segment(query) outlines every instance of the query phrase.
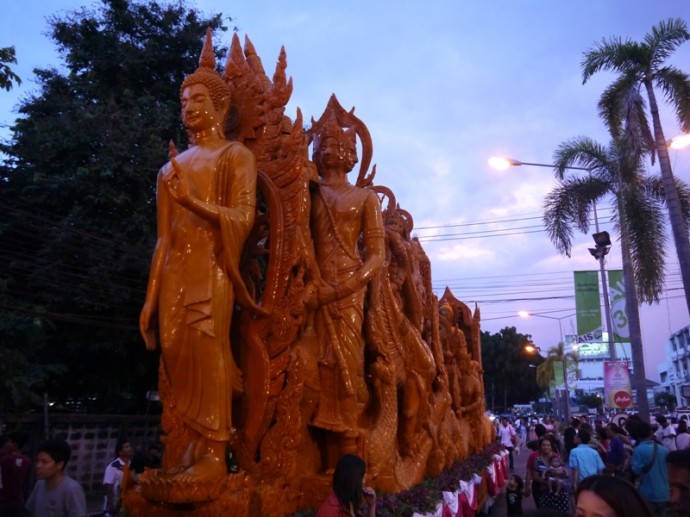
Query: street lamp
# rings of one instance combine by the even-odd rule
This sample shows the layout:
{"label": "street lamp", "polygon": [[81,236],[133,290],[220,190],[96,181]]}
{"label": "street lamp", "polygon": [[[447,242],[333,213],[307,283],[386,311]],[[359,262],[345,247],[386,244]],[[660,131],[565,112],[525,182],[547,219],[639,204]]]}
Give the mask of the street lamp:
{"label": "street lamp", "polygon": [[[590,253],[598,260],[604,300],[605,317],[608,340],[609,355],[611,360],[616,360],[616,350],[613,338],[608,287],[606,280],[605,266],[604,262],[605,256],[611,248],[611,242],[608,232],[600,232],[596,204],[593,203],[593,213],[596,232],[593,236],[595,241],[596,248],[589,248]],[[500,157],[492,156],[488,161],[490,166],[498,170],[504,170],[512,166],[520,166],[525,165],[557,169],[557,165],[528,162],[524,162],[511,158]],[[591,173],[591,168],[572,166],[564,166],[563,169],[583,170]],[[607,245],[603,244],[608,241]]]}
{"label": "street lamp", "polygon": [[672,149],[681,149],[690,145],[690,134],[683,134],[673,137],[668,144],[668,147]]}
{"label": "street lamp", "polygon": [[560,342],[564,343],[563,337],[562,320],[573,316],[576,314],[571,314],[564,316],[560,317],[550,316],[544,314],[540,314],[532,313],[528,311],[519,311],[518,314],[521,318],[526,318],[535,317],[549,319],[558,321],[559,327],[560,338]]}
{"label": "street lamp", "polygon": [[[525,162],[511,158],[491,156],[488,161],[491,167],[497,170],[505,170],[510,167],[515,166],[520,166],[524,165],[529,166],[546,167],[556,169],[556,165],[543,164],[539,163]],[[591,172],[591,169],[583,167],[570,166],[564,168],[570,169],[583,170]]]}
{"label": "street lamp", "polygon": [[[568,379],[567,364],[566,359],[564,355],[561,361],[563,370],[565,398],[564,410],[563,414],[566,422],[570,421],[570,405],[569,388]],[[531,343],[526,344],[523,349],[529,354],[533,354],[540,353],[541,351],[540,347]]]}

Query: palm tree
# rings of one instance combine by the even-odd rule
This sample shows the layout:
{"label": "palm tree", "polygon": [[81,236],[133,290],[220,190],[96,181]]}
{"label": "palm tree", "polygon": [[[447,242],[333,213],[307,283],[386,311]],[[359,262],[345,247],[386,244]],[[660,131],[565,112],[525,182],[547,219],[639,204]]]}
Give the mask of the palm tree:
{"label": "palm tree", "polygon": [[[679,46],[690,38],[686,22],[680,18],[660,22],[641,42],[613,38],[603,41],[585,53],[582,63],[583,84],[598,71],[605,70],[617,72],[619,76],[604,92],[599,102],[599,111],[614,135],[625,134],[634,152],[645,149],[651,152],[652,163],[658,154],[665,199],[677,252],[688,310],[690,311],[690,241],[688,235],[688,222],[683,211],[682,200],[674,180],[666,141],[660,120],[655,88],[659,89],[674,110],[679,124],[684,132],[690,132],[690,77],[677,68],[663,64]],[[649,105],[648,111],[652,119],[653,133],[648,124],[644,92]]]}
{"label": "palm tree", "polygon": [[[645,177],[643,165],[643,154],[642,150],[632,151],[626,139],[617,139],[607,148],[587,137],[579,137],[561,144],[554,155],[555,169],[559,184],[546,196],[544,220],[547,233],[559,252],[570,256],[575,228],[587,234],[590,226],[589,213],[592,206],[603,199],[614,198],[614,222],[620,235],[627,312],[634,374],[633,382],[637,397],[638,409],[643,418],[648,418],[649,412],[646,391],[646,380],[639,314],[640,301],[649,303],[658,301],[663,288],[665,234],[662,207],[664,199],[664,185],[659,177]],[[675,181],[676,190],[681,200],[684,216],[690,215],[690,188],[681,181]],[[586,177],[565,176],[571,166],[577,166],[590,170]]]}
{"label": "palm tree", "polygon": [[[544,361],[537,367],[536,374],[536,379],[537,383],[542,389],[549,390],[551,385],[555,378],[555,368],[563,368],[564,376],[564,383],[566,387],[566,391],[568,391],[567,370],[573,371],[573,367],[577,373],[577,366],[579,358],[577,352],[566,351],[564,344],[561,342],[554,347],[548,350]],[[569,416],[569,393],[566,398],[568,407],[566,411],[566,416]]]}

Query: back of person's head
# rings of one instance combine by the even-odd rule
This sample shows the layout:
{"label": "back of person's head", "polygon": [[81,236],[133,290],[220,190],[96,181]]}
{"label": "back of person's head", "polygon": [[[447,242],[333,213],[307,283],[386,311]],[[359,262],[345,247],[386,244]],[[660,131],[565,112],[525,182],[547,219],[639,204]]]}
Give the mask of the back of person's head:
{"label": "back of person's head", "polygon": [[623,429],[622,429],[617,425],[615,423],[611,423],[606,427],[612,431],[617,434],[620,434],[624,433]]}
{"label": "back of person's head", "polygon": [[685,420],[680,420],[678,424],[677,430],[677,434],[683,433],[687,433],[688,431],[687,421]]}
{"label": "back of person's head", "polygon": [[591,436],[589,432],[585,429],[581,428],[578,432],[577,436],[582,444],[587,444],[591,441]]}
{"label": "back of person's head", "polygon": [[602,441],[608,439],[607,428],[603,427],[597,427],[596,430],[596,434],[599,440]]}
{"label": "back of person's head", "polygon": [[348,454],[342,457],[337,464],[333,476],[333,490],[341,505],[345,508],[349,509],[352,503],[355,514],[359,514],[359,509],[363,495],[362,483],[366,468],[365,463],[359,456]]}
{"label": "back of person's head", "polygon": [[678,450],[669,452],[666,456],[666,460],[667,464],[679,468],[684,469],[690,472],[690,449],[682,449]]}
{"label": "back of person's head", "polygon": [[653,432],[652,426],[648,422],[641,421],[636,424],[636,431],[638,434],[638,439],[643,440],[648,438],[652,436]]}
{"label": "back of person's head", "polygon": [[[647,432],[648,429],[651,434],[651,426],[636,415],[632,415],[626,420],[625,424],[625,428],[628,433],[633,439],[637,441],[641,439],[641,433],[644,427],[644,431]],[[649,434],[643,437],[646,438]]]}
{"label": "back of person's head", "polygon": [[535,425],[534,431],[537,437],[539,438],[545,435],[547,431],[546,427],[543,424],[539,423]]}
{"label": "back of person's head", "polygon": [[64,462],[62,469],[64,470],[71,456],[71,448],[67,442],[63,440],[53,439],[48,439],[40,444],[37,453],[43,452],[51,457],[55,463]]}
{"label": "back of person's head", "polygon": [[586,491],[591,491],[605,502],[613,511],[614,517],[654,517],[654,513],[640,495],[633,485],[617,477],[601,475],[595,475],[583,479],[579,482],[575,498],[576,502],[576,511],[579,507],[578,502],[581,494]]}
{"label": "back of person's head", "polygon": [[18,450],[21,450],[25,445],[28,439],[28,435],[26,432],[19,430],[14,430],[8,434],[8,439],[13,441],[17,447]]}
{"label": "back of person's head", "polygon": [[581,423],[580,419],[576,417],[572,417],[571,420],[571,425],[572,427],[577,429],[580,425]]}
{"label": "back of person's head", "polygon": [[656,420],[659,425],[665,426],[667,423],[668,422],[665,416],[664,416],[660,414],[656,416]]}

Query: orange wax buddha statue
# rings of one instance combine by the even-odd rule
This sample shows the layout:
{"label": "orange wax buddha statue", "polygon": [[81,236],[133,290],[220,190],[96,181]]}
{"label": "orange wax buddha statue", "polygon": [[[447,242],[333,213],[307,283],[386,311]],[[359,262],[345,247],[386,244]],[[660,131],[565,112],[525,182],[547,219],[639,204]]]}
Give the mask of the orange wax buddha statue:
{"label": "orange wax buddha statue", "polygon": [[215,63],[209,32],[198,70],[184,79],[181,89],[182,121],[190,136],[190,147],[170,160],[159,172],[157,186],[158,236],[153,258],[145,304],[140,317],[140,329],[149,350],[156,348],[154,317],[158,318],[162,363],[161,372],[169,387],[171,403],[182,421],[189,444],[178,468],[177,479],[185,483],[212,479],[227,475],[225,456],[232,429],[231,415],[233,391],[242,391],[242,375],[232,356],[230,345],[230,326],[238,288],[241,294],[243,285],[239,279],[238,266],[242,246],[254,222],[257,172],[254,155],[241,143],[228,141],[224,138],[223,127],[230,103],[230,88],[214,69]]}
{"label": "orange wax buddha statue", "polygon": [[[413,234],[413,216],[400,208],[390,188],[374,184],[375,167],[370,171],[373,144],[366,125],[332,96],[322,116],[305,132],[300,110],[294,120],[283,113],[293,91],[282,49],[271,80],[248,37],[243,49],[235,33],[222,76],[216,71],[210,31],[206,38],[198,70],[184,79],[180,93],[182,121],[189,134],[190,147],[180,154],[171,144],[170,160],[159,172],[157,180],[158,233],[140,326],[148,350],[161,349],[159,377],[165,450],[162,469],[149,469],[135,478],[124,476],[123,499],[129,515],[137,517],[285,515],[320,505],[331,489],[331,470],[343,454],[357,454],[366,460],[368,484],[385,493],[405,490],[482,448],[492,440],[491,425],[484,413],[479,316],[447,291],[440,304],[432,289],[431,263]],[[359,174],[351,184],[347,177],[359,162]],[[237,468],[228,470],[229,452]]]}

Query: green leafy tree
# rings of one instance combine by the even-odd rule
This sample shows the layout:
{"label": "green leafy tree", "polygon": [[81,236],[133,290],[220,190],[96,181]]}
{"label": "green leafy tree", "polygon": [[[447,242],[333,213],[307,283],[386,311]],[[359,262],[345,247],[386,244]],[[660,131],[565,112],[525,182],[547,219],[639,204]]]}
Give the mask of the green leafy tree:
{"label": "green leafy tree", "polygon": [[0,168],[0,321],[5,341],[21,343],[23,330],[37,317],[48,323],[40,356],[43,365],[65,365],[64,373],[52,371],[42,388],[61,400],[84,399],[96,404],[90,410],[130,411],[144,408],[146,391],[156,387],[157,356],[146,352],[138,332],[138,315],[143,301],[155,234],[155,180],[158,168],[167,161],[169,140],[184,148],[187,139],[180,122],[179,89],[183,77],[196,69],[206,27],[225,32],[221,14],[207,16],[178,2],[168,5],[155,1],[103,0],[98,7],[81,9],[50,20],[50,34],[59,51],[65,67],[36,70],[38,92],[21,103],[10,141],[0,146],[0,150],[8,156]]}
{"label": "green leafy tree", "polygon": [[558,343],[557,345],[549,349],[543,361],[537,368],[536,376],[536,380],[539,386],[543,389],[549,391],[551,386],[555,380],[555,370],[565,371],[564,366],[569,373],[576,372],[579,359],[577,353],[570,351],[566,351],[565,347],[563,343]]}
{"label": "green leafy tree", "polygon": [[[626,138],[621,136],[606,147],[586,137],[579,137],[561,144],[554,155],[558,185],[546,196],[544,220],[549,237],[560,252],[570,256],[575,229],[587,234],[590,228],[589,215],[592,206],[604,199],[613,199],[614,218],[620,237],[628,324],[630,332],[634,384],[637,394],[638,409],[643,416],[648,417],[648,406],[646,394],[646,380],[639,314],[639,302],[656,302],[663,289],[665,235],[662,205],[665,200],[665,185],[659,177],[645,176],[642,150],[631,150]],[[674,180],[685,218],[690,215],[690,188],[680,180]],[[584,167],[590,171],[585,177],[566,175],[572,166]]]}
{"label": "green leafy tree", "polygon": [[676,396],[672,393],[666,392],[662,392],[654,394],[654,401],[656,405],[665,411],[673,411],[677,404],[677,400]]}
{"label": "green leafy tree", "polygon": [[[690,78],[686,73],[665,63],[678,47],[690,38],[686,22],[681,19],[670,19],[655,25],[642,42],[613,38],[603,41],[585,53],[582,63],[583,83],[587,82],[595,73],[604,70],[619,73],[618,77],[604,92],[599,102],[599,110],[613,134],[625,136],[634,153],[644,150],[652,151],[652,162],[658,156],[663,184],[663,189],[678,257],[688,310],[690,311],[690,241],[688,235],[688,222],[684,212],[684,206],[672,170],[666,140],[661,123],[656,91],[661,91],[665,99],[674,111],[679,124],[684,132],[690,132]],[[649,124],[647,110],[651,116],[652,128]]]}
{"label": "green leafy tree", "polygon": [[496,333],[482,332],[481,336],[482,354],[482,364],[484,371],[484,386],[487,399],[487,407],[492,408],[498,406],[506,410],[515,404],[526,403],[539,397],[541,392],[536,383],[534,366],[539,363],[539,358],[530,357],[524,350],[525,345],[531,343],[531,336],[518,333],[515,327],[507,327]]}
{"label": "green leafy tree", "polygon": [[21,79],[17,74],[13,72],[9,65],[17,63],[15,49],[12,45],[11,47],[0,48],[0,88],[10,91],[15,84],[15,82],[17,86],[21,84]]}
{"label": "green leafy tree", "polygon": [[603,405],[603,399],[596,394],[590,394],[583,394],[577,397],[577,401],[578,405],[584,405],[592,409],[600,409]]}

